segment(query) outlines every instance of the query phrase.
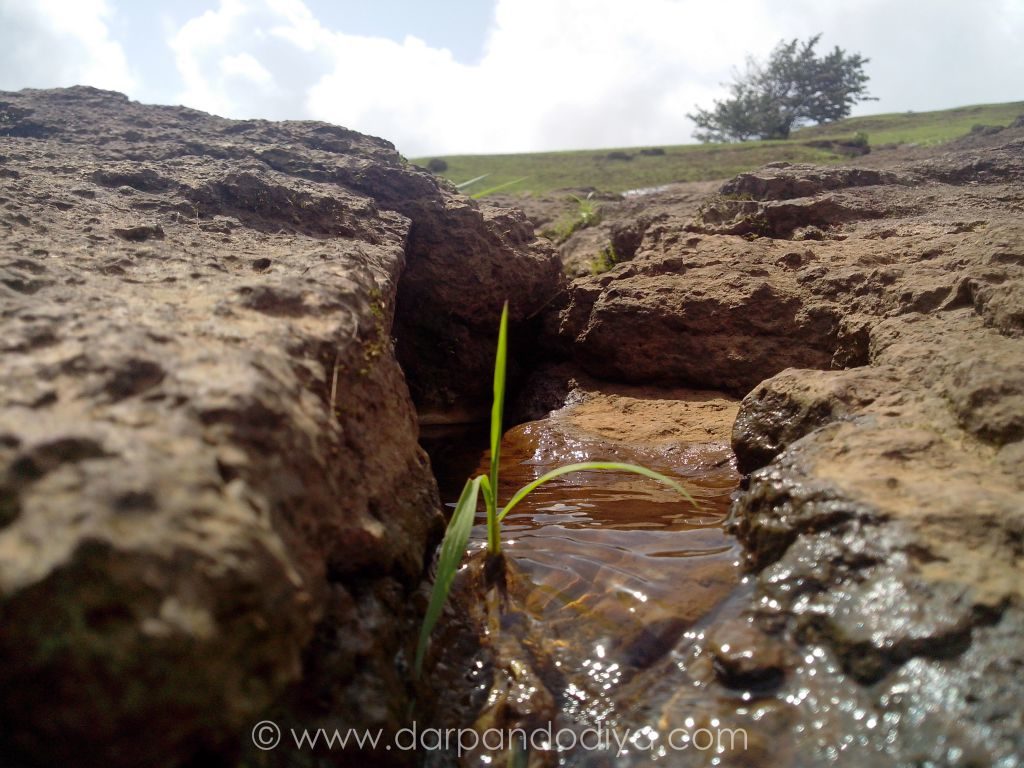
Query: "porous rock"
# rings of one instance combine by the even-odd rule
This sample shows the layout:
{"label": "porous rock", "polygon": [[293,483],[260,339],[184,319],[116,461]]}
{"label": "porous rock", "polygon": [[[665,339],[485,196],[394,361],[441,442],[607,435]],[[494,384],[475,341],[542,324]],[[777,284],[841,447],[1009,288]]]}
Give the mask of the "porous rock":
{"label": "porous rock", "polygon": [[[504,297],[519,320],[541,305],[540,283],[558,271],[515,212],[481,208],[402,159],[389,143],[328,124],[227,120],[184,108],[143,106],[115,93],[78,88],[0,94],[0,311],[3,386],[0,392],[0,706],[4,759],[38,764],[175,765],[193,760],[232,763],[254,722],[271,707],[285,722],[395,728],[404,723],[410,696],[402,659],[418,619],[416,595],[442,519],[429,463],[417,443],[417,417],[393,342],[420,403],[449,408],[454,398],[485,398],[494,330]],[[365,760],[402,760],[382,753]]]}
{"label": "porous rock", "polygon": [[[624,382],[678,384],[721,388],[741,397],[785,368],[847,368],[867,363],[868,327],[880,318],[972,306],[987,324],[1012,337],[1022,334],[1019,211],[1015,206],[1023,173],[1022,138],[1007,134],[1000,145],[954,153],[886,170],[827,168],[785,164],[742,175],[706,201],[695,219],[635,217],[644,232],[632,260],[600,275],[579,278],[570,285],[566,303],[548,316],[549,344],[594,375]],[[648,204],[657,209],[657,193]]]}
{"label": "porous rock", "polygon": [[[602,275],[574,280],[566,305],[549,318],[553,347],[591,373],[619,380],[716,386],[744,396],[733,430],[733,446],[745,478],[731,512],[751,570],[749,594],[737,596],[732,614],[710,619],[706,648],[699,637],[680,644],[674,658],[635,684],[672,691],[657,711],[661,728],[709,721],[748,730],[751,749],[724,757],[724,764],[813,765],[826,753],[832,765],[1019,765],[1024,749],[1020,706],[1024,645],[1019,629],[1024,601],[1021,543],[1024,538],[1024,208],[1024,131],[1012,128],[888,167],[873,153],[870,168],[829,168],[780,164],[739,176],[710,198],[692,221],[648,225],[633,260]],[[730,654],[738,626],[767,638],[791,664],[761,664]],[[730,691],[760,667],[782,670],[775,687],[745,710]],[[760,647],[740,634],[740,646]],[[702,764],[693,754],[679,764]]]}

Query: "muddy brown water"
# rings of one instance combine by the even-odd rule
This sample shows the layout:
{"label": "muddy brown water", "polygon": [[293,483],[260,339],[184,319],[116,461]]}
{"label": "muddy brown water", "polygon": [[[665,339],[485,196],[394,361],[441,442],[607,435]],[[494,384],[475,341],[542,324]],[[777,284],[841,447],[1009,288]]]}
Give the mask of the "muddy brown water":
{"label": "muddy brown water", "polygon": [[[611,728],[632,719],[625,714],[647,704],[630,681],[667,657],[686,634],[738,589],[742,576],[740,546],[723,527],[739,477],[721,425],[731,423],[726,417],[713,429],[673,428],[674,401],[611,396],[563,409],[545,419],[508,429],[502,443],[499,498],[503,503],[519,488],[554,467],[582,461],[609,460],[638,463],[679,480],[700,505],[696,508],[674,491],[646,478],[624,472],[590,472],[567,475],[535,490],[503,522],[502,539],[509,570],[510,616],[502,630],[516,635],[516,645],[535,674],[522,697],[510,709],[530,715],[518,719],[476,712],[476,723],[506,726],[548,719],[558,728]],[[481,446],[485,435],[447,430],[425,432],[423,442],[431,456],[444,500],[452,507],[468,477],[488,471],[490,456]],[[478,658],[464,680],[483,689],[494,683]],[[471,551],[483,551],[487,540],[482,507],[471,537]],[[462,764],[495,765],[495,755],[481,749]],[[551,708],[537,704],[537,686],[550,694]],[[494,692],[480,699],[483,711],[494,704]],[[646,427],[620,430],[630,420]],[[565,763],[565,753],[558,760],[531,764]]]}

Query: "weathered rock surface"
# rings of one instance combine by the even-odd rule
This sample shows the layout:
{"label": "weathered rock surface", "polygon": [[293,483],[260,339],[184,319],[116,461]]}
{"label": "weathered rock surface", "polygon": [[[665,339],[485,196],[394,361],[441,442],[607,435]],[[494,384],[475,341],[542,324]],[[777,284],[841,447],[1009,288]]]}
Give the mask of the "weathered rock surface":
{"label": "weathered rock surface", "polygon": [[[553,321],[563,353],[594,374],[622,381],[685,382],[746,394],[734,427],[733,444],[746,479],[731,512],[753,570],[749,593],[676,648],[675,658],[633,683],[665,701],[649,718],[663,729],[713,723],[748,730],[750,747],[722,758],[724,765],[1021,765],[1024,754],[1021,672],[1024,667],[1024,565],[1024,178],[1024,131],[1009,128],[977,144],[893,168],[824,168],[778,165],[739,176],[711,198],[691,224],[647,227],[634,260],[606,274],[574,281],[567,304]],[[679,755],[680,765],[704,765],[707,755]],[[747,685],[743,704],[734,691]]]}
{"label": "weathered rock surface", "polygon": [[867,361],[867,329],[870,319],[973,305],[986,322],[1008,333],[1021,333],[1018,239],[1021,139],[1001,147],[939,158],[887,171],[800,167],[770,167],[729,183],[730,193],[711,198],[696,221],[684,227],[675,221],[647,226],[633,261],[608,273],[575,281],[556,325],[561,347],[593,375],[633,382],[685,383],[718,387],[740,395],[787,367],[818,368],[859,366]]}
{"label": "weathered rock surface", "polygon": [[387,142],[326,124],[226,120],[182,108],[142,106],[114,93],[76,88],[0,94],[0,710],[3,762],[88,765],[229,764],[255,721],[270,708],[284,724],[396,728],[405,723],[408,677],[395,665],[417,619],[413,600],[441,519],[434,480],[417,440],[416,416],[391,335],[421,404],[447,408],[452,398],[486,398],[496,317],[506,296],[517,319],[536,311],[559,272],[552,254],[535,244],[519,213],[478,207],[404,162]]}
{"label": "weathered rock surface", "polygon": [[[714,387],[745,397],[733,429],[733,445],[746,481],[731,510],[753,573],[701,626],[705,608],[636,636],[654,647],[617,696],[638,706],[617,713],[619,727],[745,727],[749,748],[715,755],[722,765],[1022,765],[1024,582],[1024,128],[961,141],[958,151],[887,168],[872,154],[857,168],[769,167],[731,181],[693,217],[691,193],[670,190],[620,205],[585,236],[632,259],[605,274],[579,279],[559,298],[559,265],[517,212],[480,207],[403,162],[388,144],[329,125],[225,120],[178,108],[145,107],[94,89],[0,94],[0,718],[0,759],[38,765],[233,764],[253,722],[267,715],[285,726],[396,728],[404,724],[410,694],[401,661],[411,639],[426,554],[441,522],[433,480],[416,440],[415,401],[436,420],[465,418],[487,404],[495,320],[506,297],[522,332],[546,309],[547,347],[593,375],[628,383]],[[667,402],[635,411],[630,393],[607,391],[575,425],[606,437],[684,440],[691,409]],[[525,412],[558,396],[561,376],[548,372],[521,406]],[[547,684],[525,666],[506,694],[542,692]],[[707,765],[708,753],[673,753],[672,765]],[[604,765],[611,756],[579,752],[573,765]],[[614,764],[648,764],[650,755],[636,750]],[[380,753],[359,758],[387,762],[404,756]]]}
{"label": "weathered rock surface", "polygon": [[[583,190],[572,193],[531,196],[496,195],[488,198],[502,205],[521,208],[537,231],[558,243],[558,253],[566,276],[579,277],[605,271],[615,264],[631,260],[635,256],[647,229],[653,224],[665,225],[672,222],[681,227],[690,222],[707,196],[717,190],[721,182],[703,181],[672,184],[650,190],[640,190],[622,195]],[[580,226],[580,199],[593,209],[595,221],[587,226]],[[574,226],[578,228],[566,239],[560,242],[559,234]]]}

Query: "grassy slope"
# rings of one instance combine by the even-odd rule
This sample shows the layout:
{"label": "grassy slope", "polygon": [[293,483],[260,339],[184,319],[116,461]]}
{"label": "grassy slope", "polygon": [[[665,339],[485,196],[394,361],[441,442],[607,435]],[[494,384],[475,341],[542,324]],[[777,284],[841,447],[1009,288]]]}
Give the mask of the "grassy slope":
{"label": "grassy slope", "polygon": [[[872,147],[890,144],[934,144],[966,135],[975,124],[1007,125],[1024,112],[1024,101],[1002,104],[972,106],[934,112],[893,114],[858,117],[796,131],[790,141],[759,141],[747,143],[664,146],[665,155],[643,156],[635,149],[611,149],[500,155],[443,156],[449,167],[442,175],[457,183],[487,174],[487,178],[465,189],[467,193],[474,194],[521,177],[528,178],[501,191],[513,194],[541,193],[556,189],[590,187],[614,192],[675,182],[726,178],[773,161],[829,163],[846,159],[828,150],[807,146],[804,142],[814,140],[841,140],[861,131],[867,133]],[[631,160],[609,159],[609,152],[625,152],[633,156]],[[430,158],[418,158],[411,161],[424,166]]]}

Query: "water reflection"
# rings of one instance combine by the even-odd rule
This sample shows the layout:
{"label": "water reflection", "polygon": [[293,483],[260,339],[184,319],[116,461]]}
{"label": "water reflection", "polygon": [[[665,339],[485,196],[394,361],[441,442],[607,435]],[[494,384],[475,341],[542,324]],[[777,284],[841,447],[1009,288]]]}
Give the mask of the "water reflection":
{"label": "water reflection", "polygon": [[[630,472],[588,472],[564,476],[538,489],[517,506],[503,524],[502,535],[507,558],[517,577],[512,581],[516,601],[542,630],[545,647],[541,650],[561,676],[556,694],[563,717],[579,725],[611,724],[622,704],[615,696],[634,674],[664,657],[683,634],[739,583],[739,547],[722,528],[738,478],[727,445],[709,443],[637,445],[604,441],[574,431],[556,417],[510,429],[503,440],[499,500],[506,501],[519,488],[549,470],[568,463],[603,460],[638,463],[679,480],[701,506],[697,510],[672,490]],[[453,505],[467,476],[488,471],[489,455],[477,453],[475,466],[464,457],[435,450],[431,451],[446,501]],[[486,546],[486,528],[482,510],[471,537],[472,547]]]}

